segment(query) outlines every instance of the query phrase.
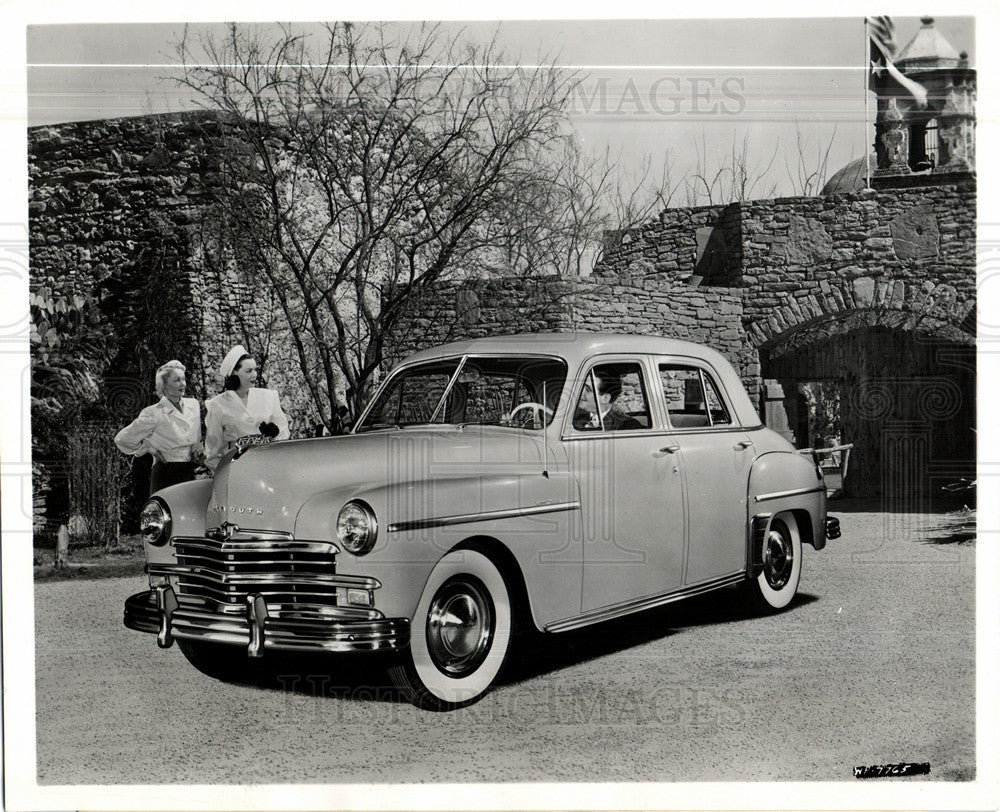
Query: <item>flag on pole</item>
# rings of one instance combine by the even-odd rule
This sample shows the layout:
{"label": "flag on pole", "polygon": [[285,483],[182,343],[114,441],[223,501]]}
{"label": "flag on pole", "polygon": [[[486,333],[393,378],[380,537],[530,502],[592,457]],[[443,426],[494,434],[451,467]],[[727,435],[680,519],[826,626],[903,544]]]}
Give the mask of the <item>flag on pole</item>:
{"label": "flag on pole", "polygon": [[886,16],[866,18],[868,32],[870,69],[869,78],[869,88],[873,91],[886,73],[918,102],[918,106],[925,107],[927,103],[927,91],[922,85],[903,75],[893,63],[892,58],[895,52],[894,25],[890,17]]}

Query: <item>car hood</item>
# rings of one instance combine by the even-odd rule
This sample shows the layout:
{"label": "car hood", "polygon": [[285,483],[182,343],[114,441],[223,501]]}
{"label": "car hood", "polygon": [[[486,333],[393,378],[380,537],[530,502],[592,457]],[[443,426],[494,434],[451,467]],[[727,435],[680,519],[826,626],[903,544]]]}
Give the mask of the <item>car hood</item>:
{"label": "car hood", "polygon": [[206,528],[215,527],[226,521],[243,527],[293,532],[297,515],[304,504],[318,494],[335,491],[344,499],[394,486],[423,486],[429,482],[534,475],[541,475],[545,465],[555,463],[551,450],[543,453],[541,434],[502,427],[482,426],[451,426],[369,432],[364,434],[286,441],[251,447],[235,459],[224,460],[216,472],[206,518]]}

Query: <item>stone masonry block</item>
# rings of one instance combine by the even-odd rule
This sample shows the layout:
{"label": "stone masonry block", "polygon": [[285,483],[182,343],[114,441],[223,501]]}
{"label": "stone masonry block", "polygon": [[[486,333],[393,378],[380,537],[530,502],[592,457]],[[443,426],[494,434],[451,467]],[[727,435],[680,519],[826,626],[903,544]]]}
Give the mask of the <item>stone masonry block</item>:
{"label": "stone masonry block", "polygon": [[874,301],[875,289],[875,280],[870,277],[860,277],[854,280],[852,287],[855,300],[859,306],[868,307],[872,306]]}

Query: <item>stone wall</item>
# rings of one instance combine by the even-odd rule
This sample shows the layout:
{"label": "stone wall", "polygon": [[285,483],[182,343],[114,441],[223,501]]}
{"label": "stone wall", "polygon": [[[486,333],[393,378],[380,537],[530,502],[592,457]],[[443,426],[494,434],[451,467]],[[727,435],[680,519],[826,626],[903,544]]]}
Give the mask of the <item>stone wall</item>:
{"label": "stone wall", "polygon": [[599,279],[639,273],[674,281],[686,279],[699,270],[696,261],[699,229],[714,228],[716,243],[729,251],[729,260],[703,276],[702,284],[734,286],[744,289],[744,325],[754,345],[762,346],[811,321],[858,309],[888,309],[912,313],[911,328],[927,320],[959,326],[974,336],[976,194],[973,182],[954,185],[743,202],[725,207],[667,210],[658,219],[622,235],[620,249],[608,253],[593,273]]}
{"label": "stone wall", "polygon": [[760,371],[756,355],[741,326],[742,306],[740,291],[723,288],[698,288],[641,277],[625,277],[614,279],[586,278],[546,278],[523,280],[452,282],[438,285],[418,302],[409,316],[398,324],[389,353],[394,362],[414,351],[459,339],[525,332],[567,331],[606,332],[661,335],[709,345],[727,357],[741,375],[752,396],[756,396]]}
{"label": "stone wall", "polygon": [[[221,389],[217,366],[229,348],[238,342],[252,348],[262,370],[261,384],[277,387],[292,418],[304,432],[315,420],[297,378],[297,362],[275,316],[273,292],[250,289],[229,261],[216,252],[218,222],[213,215],[213,194],[219,187],[220,141],[227,134],[225,125],[214,114],[186,113],[43,126],[29,129],[29,191],[30,275],[33,286],[51,277],[62,290],[80,291],[93,306],[105,308],[115,336],[129,335],[134,314],[116,306],[118,293],[149,291],[153,322],[135,326],[136,340],[122,341],[108,374],[116,383],[116,391],[129,393],[116,401],[124,417],[154,400],[152,381],[156,366],[175,356],[188,367],[189,394],[203,401]],[[162,285],[164,275],[171,276],[177,284]]]}
{"label": "stone wall", "polygon": [[605,243],[604,257],[592,274],[597,278],[662,275],[677,279],[685,279],[696,274],[704,279],[703,284],[730,285],[741,269],[741,256],[739,204],[665,209],[656,219],[628,231],[616,232]]}
{"label": "stone wall", "polygon": [[741,205],[744,304],[748,331],[757,346],[780,339],[790,330],[816,319],[852,310],[873,309],[901,311],[912,315],[911,328],[927,317],[958,326],[975,310],[975,190],[970,186],[950,186],[752,202]]}
{"label": "stone wall", "polygon": [[[29,132],[29,201],[30,271],[32,284],[51,276],[63,290],[79,291],[95,306],[113,295],[116,287],[140,288],[167,266],[187,283],[196,273],[189,260],[191,236],[199,227],[209,196],[205,190],[213,181],[212,121],[199,115],[131,118],[32,128]],[[200,389],[197,339],[200,332],[201,312],[183,288],[177,297],[156,302],[167,320],[178,325],[192,340],[187,355],[180,359],[192,368],[192,384]],[[139,375],[152,393],[151,373],[139,347],[131,360],[123,357],[118,373]],[[129,315],[110,313],[112,319]],[[127,356],[130,347],[120,348]]]}

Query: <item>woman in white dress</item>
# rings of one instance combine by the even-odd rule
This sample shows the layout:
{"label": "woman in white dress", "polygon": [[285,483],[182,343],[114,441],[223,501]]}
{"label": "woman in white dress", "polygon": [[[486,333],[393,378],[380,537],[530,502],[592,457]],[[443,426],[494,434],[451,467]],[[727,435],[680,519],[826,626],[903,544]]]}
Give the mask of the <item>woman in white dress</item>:
{"label": "woman in white dress", "polygon": [[205,453],[201,443],[201,415],[197,399],[183,397],[186,390],[186,369],[178,360],[172,360],[161,366],[155,375],[155,388],[160,400],[155,404],[144,408],[136,419],[117,434],[113,441],[122,452],[138,457],[150,453],[154,460],[150,474],[150,493],[168,486],[194,479],[196,465],[204,460]]}
{"label": "woman in white dress", "polygon": [[213,472],[224,455],[233,448],[239,438],[261,434],[277,440],[289,438],[288,420],[281,407],[278,394],[275,390],[253,387],[258,375],[256,362],[243,346],[236,346],[226,355],[219,370],[224,380],[224,391],[207,401],[206,432],[206,463]]}

